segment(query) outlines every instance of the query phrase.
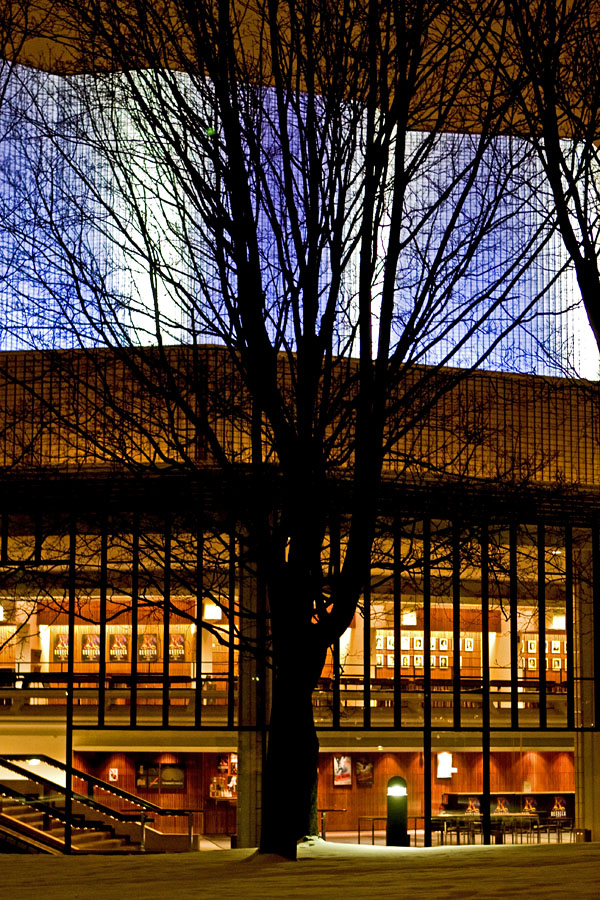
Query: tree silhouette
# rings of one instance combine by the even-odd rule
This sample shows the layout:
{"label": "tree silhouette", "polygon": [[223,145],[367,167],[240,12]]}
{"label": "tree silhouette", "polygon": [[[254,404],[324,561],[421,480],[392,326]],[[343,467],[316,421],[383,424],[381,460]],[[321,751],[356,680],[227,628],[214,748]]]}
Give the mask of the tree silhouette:
{"label": "tree silhouette", "polygon": [[471,26],[466,6],[439,2],[295,3],[254,0],[245,4],[182,2],[55,4],[48,19],[44,61],[54,75],[22,67],[11,106],[28,111],[10,149],[19,166],[4,166],[8,332],[19,347],[38,349],[63,387],[60,400],[39,382],[24,386],[81,465],[102,460],[135,472],[216,473],[224,501],[231,504],[249,573],[263,586],[266,606],[256,646],[268,641],[273,681],[268,753],[264,772],[261,850],[295,858],[297,839],[313,830],[318,745],[310,700],[328,651],[351,623],[368,574],[383,476],[398,492],[415,461],[402,442],[430,416],[442,397],[479,364],[491,365],[511,355],[511,333],[534,317],[537,302],[557,277],[556,268],[531,287],[527,274],[554,243],[554,223],[538,202],[540,177],[531,145],[501,135],[512,100],[499,88],[504,31],[494,56],[487,30],[498,26],[492,15]]}

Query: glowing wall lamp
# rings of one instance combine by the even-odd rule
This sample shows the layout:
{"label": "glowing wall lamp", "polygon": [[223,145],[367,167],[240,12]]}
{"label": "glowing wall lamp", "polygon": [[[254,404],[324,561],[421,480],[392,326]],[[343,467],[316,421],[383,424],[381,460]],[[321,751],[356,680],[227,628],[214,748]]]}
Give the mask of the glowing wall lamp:
{"label": "glowing wall lamp", "polygon": [[204,615],[203,617],[205,621],[220,621],[222,618],[222,611],[220,607],[216,604],[207,601],[204,605]]}
{"label": "glowing wall lamp", "polygon": [[452,753],[446,752],[441,752],[437,754],[437,779],[451,778],[453,774],[457,772],[457,768],[452,765],[453,760]]}

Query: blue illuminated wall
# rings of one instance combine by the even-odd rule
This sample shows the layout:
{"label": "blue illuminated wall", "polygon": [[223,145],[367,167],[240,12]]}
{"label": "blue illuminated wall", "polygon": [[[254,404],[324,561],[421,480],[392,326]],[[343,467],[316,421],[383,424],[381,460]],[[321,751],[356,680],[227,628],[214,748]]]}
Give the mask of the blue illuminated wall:
{"label": "blue illuminated wall", "polygon": [[[232,262],[218,257],[211,242],[210,209],[194,198],[191,184],[168,164],[159,139],[149,141],[117,77],[95,81],[87,76],[62,78],[28,70],[5,71],[1,118],[0,195],[0,349],[94,346],[108,343],[219,342],[228,322],[228,309],[219,299],[224,282],[232,295],[239,290]],[[598,376],[598,355],[560,237],[552,230],[550,198],[537,164],[525,142],[502,137],[486,149],[464,206],[460,201],[477,147],[477,137],[456,135],[438,136],[418,163],[428,135],[410,134],[406,152],[407,165],[415,164],[406,188],[401,258],[397,269],[394,341],[401,341],[420,303],[427,311],[405,357],[419,363],[470,366],[480,360],[483,368],[550,375]],[[293,349],[294,336],[281,317],[299,268],[292,245],[290,215],[281,198],[272,95],[263,91],[260,139],[264,183],[253,185],[267,318]],[[346,262],[339,286],[338,352],[355,352],[359,255],[357,248]],[[208,96],[179,74],[167,85],[175,108],[179,92],[210,123]],[[329,251],[324,247],[317,276],[324,298],[330,288]],[[196,148],[195,166],[203,179],[218,178],[209,158]],[[389,231],[384,214],[377,238],[382,269],[388,250]],[[378,275],[372,283],[374,340],[378,337]],[[361,203],[361,195],[347,201],[349,222]],[[305,229],[300,188],[297,201],[301,230]],[[298,141],[298,182],[301,178],[302,142]],[[105,152],[107,135],[114,152],[110,160]],[[360,171],[359,140],[353,166]],[[500,339],[508,324],[516,323],[513,332]],[[294,123],[289,121],[290,141],[294,147]],[[282,242],[288,255],[282,267]]]}

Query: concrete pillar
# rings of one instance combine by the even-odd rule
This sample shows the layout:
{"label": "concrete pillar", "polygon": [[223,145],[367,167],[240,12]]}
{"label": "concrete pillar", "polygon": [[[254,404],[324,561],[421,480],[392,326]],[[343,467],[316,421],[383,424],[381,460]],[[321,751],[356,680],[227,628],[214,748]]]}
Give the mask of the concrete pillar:
{"label": "concrete pillar", "polygon": [[592,841],[600,841],[600,732],[580,732],[576,734],[575,747],[576,828],[590,829]]}
{"label": "concrete pillar", "polygon": [[594,677],[594,595],[592,583],[592,560],[591,547],[584,541],[574,541],[574,655],[575,719],[576,728],[575,739],[575,824],[577,828],[590,829],[592,840],[600,841],[600,732],[580,730],[600,725],[595,721],[595,691],[600,689],[600,680]]}
{"label": "concrete pillar", "polygon": [[237,846],[247,848],[258,847],[260,842],[260,836],[262,801],[262,769],[265,750],[264,732],[253,731],[240,731],[238,742],[238,792],[237,815]]}

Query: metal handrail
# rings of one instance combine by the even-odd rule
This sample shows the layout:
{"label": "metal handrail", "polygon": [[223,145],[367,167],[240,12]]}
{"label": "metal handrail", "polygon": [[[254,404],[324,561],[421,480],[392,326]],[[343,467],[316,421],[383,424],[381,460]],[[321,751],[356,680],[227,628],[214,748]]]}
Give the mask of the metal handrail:
{"label": "metal handrail", "polygon": [[[46,812],[55,811],[61,821],[66,822],[67,818],[61,810],[51,804],[51,800],[55,800],[66,795],[67,789],[12,762],[12,758],[0,757],[0,767],[5,768],[27,778],[45,788],[49,788],[57,793],[58,797],[52,798],[45,797],[42,799],[30,797],[24,794],[15,793],[15,798],[20,797],[23,802],[41,809]],[[82,805],[122,822],[138,822],[140,816],[135,813],[124,813],[103,804],[90,797],[74,792],[73,799]],[[1,790],[8,793],[12,790],[6,786],[2,785]],[[75,815],[72,819],[80,819],[83,817]],[[45,761],[50,760],[46,756]]]}
{"label": "metal handrail", "polygon": [[[88,796],[73,791],[73,799],[97,811],[123,822],[139,822],[142,829],[142,845],[144,841],[146,823],[154,820],[144,814],[149,811],[156,815],[188,817],[188,838],[190,850],[193,843],[193,814],[198,813],[204,814],[204,809],[178,809],[161,807],[153,803],[107,783],[81,770],[72,767],[70,771],[73,776],[116,796],[141,808],[141,813],[122,813]],[[66,794],[66,789],[39,775],[12,762],[14,760],[29,760],[30,754],[10,754],[10,756],[0,756],[0,765],[19,774],[24,775],[32,781]],[[65,764],[44,754],[35,756],[50,766],[66,773],[69,769]]]}

